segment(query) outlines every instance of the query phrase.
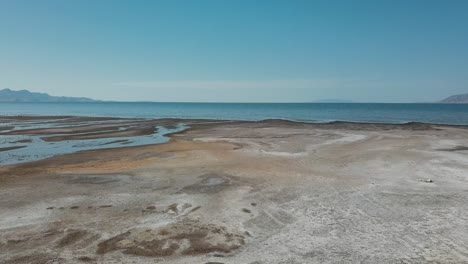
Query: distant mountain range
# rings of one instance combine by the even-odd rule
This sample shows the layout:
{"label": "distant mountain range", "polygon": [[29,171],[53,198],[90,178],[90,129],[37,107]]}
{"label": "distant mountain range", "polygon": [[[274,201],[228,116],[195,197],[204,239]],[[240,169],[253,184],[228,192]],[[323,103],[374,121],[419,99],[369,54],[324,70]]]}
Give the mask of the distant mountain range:
{"label": "distant mountain range", "polygon": [[463,94],[455,95],[448,97],[447,98],[440,101],[438,102],[443,103],[468,103],[468,92],[467,94]]}
{"label": "distant mountain range", "polygon": [[334,99],[323,99],[314,101],[316,103],[354,103],[354,101],[350,100]]}
{"label": "distant mountain range", "polygon": [[[31,92],[27,90],[23,90],[15,91],[7,88],[0,90],[0,102],[101,102],[100,100],[96,100],[84,97],[72,97],[56,96],[52,96],[46,93]],[[468,93],[464,94],[454,95],[437,102],[440,103],[457,103],[461,104],[468,103]],[[327,103],[349,103],[354,101],[345,100],[333,99],[326,100],[318,100],[314,102]]]}
{"label": "distant mountain range", "polygon": [[46,93],[41,93],[31,92],[27,90],[22,90],[16,91],[9,89],[2,89],[0,92],[0,102],[98,102],[98,100],[94,100],[89,98],[81,97],[72,97],[56,96],[52,96]]}

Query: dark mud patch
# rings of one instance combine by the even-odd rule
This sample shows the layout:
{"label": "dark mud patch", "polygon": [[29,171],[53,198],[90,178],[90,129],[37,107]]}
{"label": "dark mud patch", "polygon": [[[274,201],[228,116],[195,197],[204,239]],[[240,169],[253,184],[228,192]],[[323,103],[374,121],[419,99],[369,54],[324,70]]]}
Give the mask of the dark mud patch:
{"label": "dark mud patch", "polygon": [[129,143],[129,140],[127,139],[123,139],[121,140],[116,140],[101,144],[102,145],[118,144],[125,144]]}
{"label": "dark mud patch", "polygon": [[94,262],[95,260],[94,258],[87,256],[81,256],[77,258],[79,261],[84,262]]}
{"label": "dark mud patch", "polygon": [[201,207],[202,206],[197,206],[195,207],[188,212],[191,213],[192,213],[200,209]]}
{"label": "dark mud patch", "polygon": [[22,148],[27,147],[23,145],[21,146],[16,146],[6,147],[0,148],[0,152],[8,151]]}
{"label": "dark mud patch", "polygon": [[57,244],[58,247],[63,247],[71,245],[86,237],[88,234],[89,233],[83,230],[73,230],[68,232],[67,232],[64,237],[59,240]]}
{"label": "dark mud patch", "polygon": [[[51,230],[46,230],[35,232],[15,233],[7,236],[1,237],[7,241],[3,245],[6,249],[6,251],[10,250],[25,249],[35,248],[43,245],[51,243],[59,238],[63,233],[59,230],[53,229],[49,229]],[[2,244],[0,243],[0,252],[3,251]]]}
{"label": "dark mud patch", "polygon": [[22,256],[17,256],[9,259],[0,263],[5,264],[38,264],[65,263],[65,260],[59,257],[52,255],[44,253],[39,253],[41,254],[34,254]]}
{"label": "dark mud patch", "polygon": [[155,127],[138,127],[136,128],[130,128],[123,130],[111,131],[91,133],[80,134],[70,135],[62,135],[56,136],[42,137],[41,139],[47,142],[53,142],[69,140],[75,140],[98,139],[103,138],[124,137],[137,136],[150,135],[156,133],[158,129]]}
{"label": "dark mud patch", "polygon": [[20,140],[19,140],[11,142],[12,143],[31,143],[32,141],[32,139],[22,139]]}
{"label": "dark mud patch", "polygon": [[10,130],[14,129],[14,126],[0,126],[0,131],[3,131]]}
{"label": "dark mud patch", "polygon": [[123,181],[128,181],[132,178],[131,177],[130,175],[120,174],[84,174],[80,175],[75,175],[67,176],[69,175],[66,176],[71,178],[66,182],[69,184],[84,184],[99,185],[115,183]]}
{"label": "dark mud patch", "polygon": [[175,213],[178,213],[178,206],[177,208],[178,204],[176,203],[172,204],[167,207],[167,212],[171,212],[171,211]]}
{"label": "dark mud patch", "polygon": [[449,148],[438,149],[438,151],[447,151],[451,152],[462,151],[468,151],[468,147],[466,146],[455,146],[457,147]]}
{"label": "dark mud patch", "polygon": [[156,229],[135,229],[121,234],[104,241],[98,244],[97,254],[104,254],[121,249],[124,254],[152,257],[160,257],[178,255],[198,255],[216,252],[227,254],[241,247],[244,243],[244,236],[236,233],[229,232],[225,227],[213,225],[206,225],[193,221],[187,221],[183,223],[172,224],[162,228]]}
{"label": "dark mud patch", "polygon": [[313,124],[311,125],[318,128],[345,129],[348,130],[368,130],[372,131],[385,130],[400,130],[419,131],[440,130],[431,124],[418,122],[410,122],[401,124],[379,123],[362,123],[358,122],[336,121],[332,121],[334,122]]}
{"label": "dark mud patch", "polygon": [[212,173],[199,176],[202,180],[192,185],[186,186],[179,192],[190,193],[217,193],[222,191],[234,185],[234,177],[229,175],[223,174],[219,174]]}
{"label": "dark mud patch", "polygon": [[338,121],[334,121],[326,123],[313,123],[296,121],[275,119],[268,119],[260,121],[228,121],[204,124],[199,122],[190,126],[196,129],[210,129],[210,128],[222,126],[226,128],[235,128],[242,127],[247,129],[252,128],[278,127],[293,128],[305,128],[328,129],[358,130],[377,131],[400,130],[419,131],[440,130],[440,127],[448,127],[467,128],[467,126],[445,125],[416,122],[400,123],[376,123],[360,122]]}
{"label": "dark mud patch", "polygon": [[90,232],[86,230],[76,229],[70,229],[62,232],[60,238],[56,242],[56,248],[66,248],[80,249],[85,248],[99,239],[100,235]]}

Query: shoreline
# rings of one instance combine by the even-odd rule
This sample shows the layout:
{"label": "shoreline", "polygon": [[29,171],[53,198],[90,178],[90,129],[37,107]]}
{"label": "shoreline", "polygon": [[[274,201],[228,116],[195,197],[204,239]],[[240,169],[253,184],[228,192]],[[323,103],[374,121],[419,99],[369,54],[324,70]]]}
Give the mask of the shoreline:
{"label": "shoreline", "polygon": [[[346,124],[379,125],[404,125],[419,124],[439,126],[460,127],[468,127],[468,124],[433,123],[429,122],[410,121],[394,122],[361,121],[345,120],[329,120],[325,121],[315,120],[305,120],[281,118],[271,118],[254,120],[246,119],[227,119],[205,118],[190,118],[168,117],[155,118],[147,117],[127,117],[105,116],[69,115],[62,116],[60,115],[55,116],[51,115],[0,115],[0,120],[13,121],[39,120],[56,119],[56,120],[65,119],[73,119],[85,121],[90,121],[127,120],[152,121],[175,122],[244,122],[248,123],[267,122],[277,122],[282,121],[303,124],[335,124],[342,123]],[[1,126],[2,130],[5,127],[9,128],[9,126]]]}
{"label": "shoreline", "polygon": [[[445,128],[468,129],[468,125],[454,125],[434,124],[415,122],[401,123],[375,123],[340,121],[335,121],[323,123],[314,123],[281,119],[269,119],[256,121],[198,119],[177,119],[163,118],[159,119],[102,117],[74,116],[0,116],[0,120],[7,120],[5,127],[9,129],[0,131],[0,136],[14,136],[15,138],[9,140],[7,146],[2,146],[2,152],[11,155],[8,163],[3,162],[0,166],[12,165],[36,161],[60,155],[84,151],[104,149],[114,149],[145,146],[150,145],[158,145],[170,141],[174,135],[182,135],[193,129],[208,129],[219,126],[234,126],[239,125],[251,128],[262,127],[300,127],[310,129],[371,131],[386,130],[412,130],[416,131],[437,130]],[[36,151],[33,158],[28,158],[29,146],[33,147],[39,143],[47,147],[46,143],[64,143],[65,152],[60,152],[60,148],[53,153],[41,153]],[[186,127],[180,129],[175,128],[181,124]],[[170,129],[165,132],[160,130],[165,127]],[[27,124],[26,129],[22,128],[23,124]],[[156,139],[150,139],[156,135]],[[88,147],[77,147],[83,145]],[[36,124],[40,127],[35,128]],[[174,129],[179,131],[170,131]]]}
{"label": "shoreline", "polygon": [[[259,121],[199,119],[190,119],[168,118],[155,119],[139,118],[135,119],[131,118],[99,117],[98,118],[86,116],[58,116],[60,121],[68,119],[81,122],[84,121],[127,121],[132,124],[136,124],[140,122],[144,124],[150,123],[154,125],[160,122],[166,125],[173,126],[177,124],[184,124],[187,126],[180,131],[168,132],[161,135],[169,139],[162,142],[149,142],[145,144],[125,146],[129,143],[127,137],[146,135],[146,133],[139,133],[132,135],[124,134],[124,137],[107,137],[108,134],[119,133],[116,131],[96,132],[102,129],[99,124],[93,124],[97,128],[85,132],[76,134],[72,133],[58,133],[58,135],[46,133],[38,135],[45,142],[54,142],[62,140],[46,140],[49,138],[73,138],[71,141],[87,140],[86,135],[102,134],[104,139],[113,140],[108,142],[100,144],[100,146],[112,145],[116,143],[121,144],[116,146],[103,147],[92,149],[78,150],[67,153],[53,155],[39,159],[27,161],[21,161],[4,165],[0,164],[0,168],[45,161],[66,155],[72,155],[78,153],[96,152],[103,151],[134,149],[161,145],[169,143],[177,136],[182,136],[189,133],[193,130],[204,129],[204,130],[219,126],[247,126],[248,128],[267,127],[288,127],[295,128],[335,130],[380,131],[397,130],[424,131],[439,130],[445,128],[468,129],[468,125],[455,125],[435,124],[418,122],[396,123],[375,123],[344,121],[334,121],[323,123],[314,123],[281,119],[268,119]],[[1,148],[0,152],[25,148],[24,143],[31,143],[32,141],[28,139],[23,139],[12,143],[22,144],[17,146],[10,146]],[[28,120],[29,116],[12,116],[8,119],[15,121],[21,121]],[[57,116],[34,116],[34,120],[44,120],[55,119]],[[0,135],[8,135],[10,131],[0,131]],[[447,149],[447,151],[457,151],[458,145],[451,149]],[[27,129],[25,134],[32,131],[37,129]],[[19,135],[23,135],[19,129]],[[42,127],[36,130],[43,130]],[[5,116],[0,116],[0,119]],[[156,132],[159,130],[155,128]]]}
{"label": "shoreline", "polygon": [[[433,122],[428,122],[413,120],[403,120],[398,122],[384,121],[372,121],[345,119],[321,119],[323,120],[315,119],[307,120],[303,119],[281,118],[275,118],[275,117],[260,119],[241,119],[233,118],[229,119],[221,118],[193,117],[167,117],[135,116],[120,116],[98,115],[53,115],[31,114],[18,115],[16,114],[0,114],[0,121],[7,120],[21,119],[26,120],[30,119],[32,120],[55,119],[71,119],[76,118],[86,120],[92,120],[96,121],[105,120],[171,120],[178,121],[176,120],[185,121],[222,121],[227,122],[231,121],[236,122],[257,122],[281,120],[299,123],[325,124],[337,122],[367,124],[395,124],[393,125],[402,124],[415,123],[450,126],[468,126],[468,123],[464,124]],[[449,105],[465,105],[463,104],[446,104]],[[386,104],[384,103],[368,103],[371,104]],[[407,103],[410,104],[421,104],[419,103]],[[438,105],[440,103],[433,103]],[[393,104],[392,102],[387,104]]]}

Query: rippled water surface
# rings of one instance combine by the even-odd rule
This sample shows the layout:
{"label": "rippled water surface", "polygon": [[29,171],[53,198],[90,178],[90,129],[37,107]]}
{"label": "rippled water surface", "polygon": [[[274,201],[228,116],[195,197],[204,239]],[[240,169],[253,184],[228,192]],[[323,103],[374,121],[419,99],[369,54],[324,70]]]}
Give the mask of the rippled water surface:
{"label": "rippled water surface", "polygon": [[241,120],[284,119],[314,122],[324,122],[337,120],[344,121],[399,123],[413,121],[430,123],[459,124],[468,125],[468,104],[390,104],[368,103],[286,103],[282,104],[276,103],[152,103],[139,102],[135,103],[124,103],[105,102],[101,103],[0,103],[0,115],[65,115],[98,116],[136,117],[155,118],[163,118],[167,117],[184,118],[228,119]]}

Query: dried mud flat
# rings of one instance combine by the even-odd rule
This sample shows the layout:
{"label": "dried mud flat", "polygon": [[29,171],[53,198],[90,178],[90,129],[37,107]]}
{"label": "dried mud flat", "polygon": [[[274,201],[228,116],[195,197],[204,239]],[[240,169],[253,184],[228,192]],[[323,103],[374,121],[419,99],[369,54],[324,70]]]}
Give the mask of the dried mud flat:
{"label": "dried mud flat", "polygon": [[[468,263],[468,129],[464,127],[427,125],[414,123],[403,125],[363,124],[338,122],[329,124],[307,124],[276,120],[260,122],[214,122],[193,121],[191,129],[171,135],[172,140],[165,144],[85,151],[53,157],[45,160],[0,167],[0,263],[248,263],[252,264],[273,263]],[[80,130],[94,133],[102,128],[88,125]],[[42,122],[48,118],[34,117],[34,122]],[[86,118],[64,117],[68,120],[87,120]],[[28,133],[45,133],[37,129]]]}

